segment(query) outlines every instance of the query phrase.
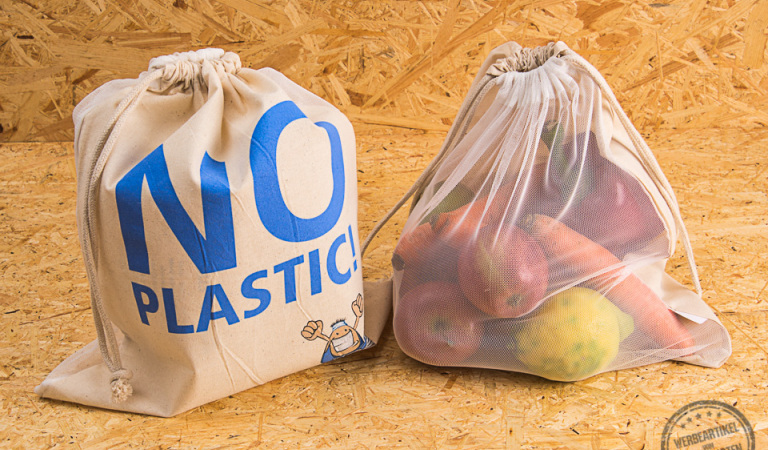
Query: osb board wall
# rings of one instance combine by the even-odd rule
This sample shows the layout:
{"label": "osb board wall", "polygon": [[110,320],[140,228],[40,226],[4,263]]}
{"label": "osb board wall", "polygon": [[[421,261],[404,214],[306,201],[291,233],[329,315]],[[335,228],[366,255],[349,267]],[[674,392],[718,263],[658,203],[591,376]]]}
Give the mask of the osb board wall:
{"label": "osb board wall", "polygon": [[339,105],[342,110],[365,121],[443,130],[450,121],[477,65],[492,47],[511,39],[530,47],[561,38],[601,70],[638,126],[696,127],[713,125],[746,126],[766,123],[766,80],[765,51],[768,5],[755,0],[731,1],[684,0],[671,2],[523,0],[509,2],[447,1],[310,1],[288,0],[260,2],[249,0],[82,0],[0,0],[0,141],[56,141],[72,139],[72,107],[97,86],[115,78],[136,77],[154,56],[215,45],[239,53],[246,67],[275,67],[301,85]]}
{"label": "osb board wall", "polygon": [[[766,1],[719,2],[685,1],[668,3],[527,1],[504,3],[458,2],[341,2],[216,0],[184,1],[0,1],[2,40],[0,78],[0,121],[3,141],[55,141],[0,145],[0,268],[3,278],[0,294],[0,447],[163,448],[259,447],[264,448],[548,448],[657,449],[665,422],[678,408],[693,400],[716,399],[736,405],[754,425],[758,448],[768,448],[768,376],[768,260],[768,159],[766,121]],[[637,127],[647,138],[677,194],[693,242],[705,297],[733,336],[734,355],[721,369],[708,369],[671,362],[601,375],[578,383],[552,383],[530,376],[477,369],[433,368],[404,357],[388,328],[379,346],[343,361],[300,372],[166,420],[92,409],[37,398],[31,391],[57,363],[95,338],[85,276],[75,228],[71,109],[89,92],[110,79],[138,76],[152,56],[213,45],[238,52],[247,67],[275,66],[298,83],[334,103],[352,119],[357,134],[361,236],[405,192],[438,149],[480,63],[491,48],[510,39],[531,46],[561,38],[593,63],[606,77]],[[389,259],[406,215],[402,210],[374,241],[364,261],[368,279],[389,274]],[[683,256],[677,253],[667,267],[673,277],[690,284]]]}

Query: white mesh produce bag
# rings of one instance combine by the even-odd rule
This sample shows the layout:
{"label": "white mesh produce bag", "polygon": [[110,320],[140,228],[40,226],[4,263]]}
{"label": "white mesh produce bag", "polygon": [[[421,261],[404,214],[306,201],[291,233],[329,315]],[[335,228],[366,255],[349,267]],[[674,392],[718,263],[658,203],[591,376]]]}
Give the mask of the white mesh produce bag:
{"label": "white mesh produce bag", "polygon": [[[692,252],[673,191],[648,147],[628,119],[601,75],[585,60],[560,42],[528,50],[512,42],[495,49],[483,65],[438,156],[413,187],[416,198],[394,254],[394,330],[398,343],[408,355],[429,364],[485,367],[536,374],[552,380],[580,380],[601,372],[673,359],[710,367],[720,366],[731,353],[729,334],[703,300]],[[665,264],[680,237],[683,242],[697,292],[692,292],[665,273]]]}

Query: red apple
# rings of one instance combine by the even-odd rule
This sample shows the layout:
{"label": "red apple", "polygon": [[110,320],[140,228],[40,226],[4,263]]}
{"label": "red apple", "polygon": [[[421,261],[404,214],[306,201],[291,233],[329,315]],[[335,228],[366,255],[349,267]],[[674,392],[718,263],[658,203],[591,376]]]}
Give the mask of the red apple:
{"label": "red apple", "polygon": [[483,334],[483,323],[484,317],[464,296],[457,284],[442,282],[429,282],[413,288],[400,298],[395,306],[393,325],[395,336],[399,345],[407,355],[427,364],[442,366],[458,365],[472,355],[479,347]]}
{"label": "red apple", "polygon": [[[658,253],[665,254],[669,251],[666,239],[657,239],[666,229],[649,196],[639,182],[628,173],[612,163],[606,163],[598,175],[595,189],[576,207],[566,212],[562,220],[567,225],[606,248],[622,260],[627,253]],[[644,248],[653,241],[657,243],[651,248]]]}
{"label": "red apple", "polygon": [[472,245],[465,246],[460,256],[458,264],[459,284],[464,294],[477,308],[490,315],[501,318],[513,318],[522,316],[536,307],[543,299],[547,288],[548,276],[548,264],[542,248],[531,236],[519,227],[509,224],[499,229],[498,233],[489,229]]}
{"label": "red apple", "polygon": [[407,265],[403,269],[400,277],[399,292],[401,296],[411,289],[421,284],[433,281],[442,281],[456,283],[458,282],[458,263],[459,251],[441,239],[436,237],[434,240],[421,249],[420,263]]}

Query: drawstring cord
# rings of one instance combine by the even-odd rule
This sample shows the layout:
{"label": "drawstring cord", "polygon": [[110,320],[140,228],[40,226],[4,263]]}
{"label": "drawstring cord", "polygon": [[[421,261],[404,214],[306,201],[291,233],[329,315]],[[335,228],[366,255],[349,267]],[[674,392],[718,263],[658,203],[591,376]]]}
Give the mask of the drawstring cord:
{"label": "drawstring cord", "polygon": [[239,58],[236,54],[219,49],[205,49],[194,52],[177,53],[152,59],[149,65],[149,71],[119,104],[109,121],[94,152],[97,156],[88,167],[87,176],[89,181],[80,213],[84,220],[81,232],[81,239],[86,270],[90,285],[92,310],[102,359],[111,373],[110,383],[113,402],[119,403],[128,399],[134,391],[130,383],[133,373],[123,366],[113,327],[105,308],[97,274],[94,245],[96,240],[93,225],[96,221],[97,200],[104,168],[113,150],[121,129],[127,117],[138,105],[141,98],[157,80],[162,79],[165,85],[180,85],[184,89],[188,89],[196,78],[201,81],[201,69],[203,61],[209,61],[220,66],[228,73],[236,73],[241,67]]}
{"label": "drawstring cord", "polygon": [[104,167],[114,146],[117,136],[126,116],[135,108],[140,98],[153,82],[163,76],[163,71],[158,70],[150,73],[123,99],[110,119],[95,152],[98,156],[87,171],[89,181],[82,207],[83,227],[81,238],[86,269],[90,283],[91,303],[100,351],[105,364],[112,374],[110,382],[113,402],[119,403],[126,400],[134,392],[129,381],[133,375],[131,371],[123,367],[113,328],[105,310],[97,274],[93,244],[95,240],[93,226],[97,208],[96,200]]}

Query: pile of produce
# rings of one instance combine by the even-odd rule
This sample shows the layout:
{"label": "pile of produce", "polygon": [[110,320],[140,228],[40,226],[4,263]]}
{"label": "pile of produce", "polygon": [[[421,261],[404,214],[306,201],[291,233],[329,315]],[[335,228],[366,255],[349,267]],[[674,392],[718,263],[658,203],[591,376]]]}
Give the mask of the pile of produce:
{"label": "pile of produce", "polygon": [[[397,291],[394,324],[397,341],[408,355],[432,365],[484,365],[484,355],[494,354],[494,360],[508,361],[508,368],[562,381],[579,380],[610,369],[622,347],[638,335],[662,349],[684,349],[694,346],[693,339],[676,314],[639,278],[629,270],[628,263],[666,245],[666,230],[647,193],[635,178],[599,154],[595,136],[590,132],[566,139],[556,125],[546,130],[540,138],[549,149],[547,157],[519,171],[505,184],[493,189],[475,189],[459,183],[400,240],[393,256]],[[445,187],[436,183],[432,193]]]}

